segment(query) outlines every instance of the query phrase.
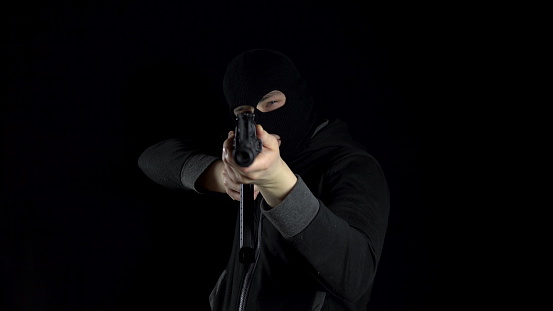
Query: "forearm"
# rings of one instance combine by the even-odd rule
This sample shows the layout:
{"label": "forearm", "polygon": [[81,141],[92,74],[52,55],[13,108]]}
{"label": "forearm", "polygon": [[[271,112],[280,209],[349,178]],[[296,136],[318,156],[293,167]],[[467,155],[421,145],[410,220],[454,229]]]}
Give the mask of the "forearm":
{"label": "forearm", "polygon": [[195,187],[199,184],[200,177],[208,170],[214,167],[213,163],[217,161],[217,157],[202,153],[196,148],[187,142],[175,139],[171,139],[160,142],[149,147],[141,154],[138,160],[138,164],[140,168],[148,178],[161,185],[174,190],[180,189],[189,190],[200,192],[207,186],[212,189],[212,186],[201,183],[202,190]]}
{"label": "forearm", "polygon": [[155,144],[145,149],[138,159],[138,166],[147,177],[153,181],[167,188],[175,190],[184,188],[181,182],[181,168],[188,155],[184,150],[182,143],[177,140],[166,140]]}
{"label": "forearm", "polygon": [[[272,209],[263,204],[262,210],[283,238],[289,243],[306,259],[310,266],[309,270],[314,271],[314,276],[322,286],[335,295],[345,300],[353,301],[363,294],[373,281],[380,253],[381,245],[379,241],[370,241],[364,233],[350,225],[347,221],[332,212],[314,196],[301,179],[281,204]],[[331,253],[328,248],[332,247]],[[342,264],[348,262],[347,266]]]}
{"label": "forearm", "polygon": [[374,249],[379,247],[373,244],[363,233],[350,225],[346,221],[332,213],[328,208],[321,206],[317,215],[305,229],[288,240],[307,262],[314,278],[328,291],[346,301],[355,301],[361,297],[372,284],[376,274],[380,250]]}

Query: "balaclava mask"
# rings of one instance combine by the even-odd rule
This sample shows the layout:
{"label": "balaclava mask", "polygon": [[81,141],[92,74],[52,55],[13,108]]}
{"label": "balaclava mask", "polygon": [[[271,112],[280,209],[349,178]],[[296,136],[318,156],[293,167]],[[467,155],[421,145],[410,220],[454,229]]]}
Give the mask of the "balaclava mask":
{"label": "balaclava mask", "polygon": [[285,160],[289,160],[301,150],[313,129],[316,119],[316,114],[313,104],[313,100],[304,80],[291,60],[285,55],[277,51],[265,49],[253,49],[244,52],[235,57],[229,64],[223,80],[223,91],[227,102],[232,112],[238,106],[247,105],[255,107],[265,94],[275,90],[281,91],[286,97],[285,105],[273,111],[264,113],[255,108],[256,122],[261,125],[270,134],[278,134],[281,138],[280,155]]}

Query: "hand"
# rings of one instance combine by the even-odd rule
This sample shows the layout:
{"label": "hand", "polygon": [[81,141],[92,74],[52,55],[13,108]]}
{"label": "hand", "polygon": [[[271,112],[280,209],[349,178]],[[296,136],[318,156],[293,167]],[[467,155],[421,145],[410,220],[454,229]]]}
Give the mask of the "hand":
{"label": "hand", "polygon": [[[234,171],[228,168],[228,163],[227,165],[223,159],[223,166],[221,174],[222,179],[221,183],[224,188],[225,192],[234,200],[239,201],[241,195],[240,190],[241,192],[241,182],[239,182],[240,178],[234,172]],[[254,185],[254,199],[256,199],[259,193],[259,189],[257,185]],[[227,152],[223,148],[223,158],[225,157]]]}
{"label": "hand", "polygon": [[235,200],[240,200],[240,184],[254,184],[254,198],[261,192],[268,204],[273,207],[279,204],[286,196],[296,183],[297,178],[282,159],[279,152],[279,147],[281,143],[279,135],[270,134],[263,129],[261,125],[256,124],[256,135],[263,143],[262,151],[257,156],[253,162],[249,167],[241,167],[234,161],[233,154],[233,148],[234,132],[230,131],[228,137],[223,144],[223,150],[222,159],[224,164],[223,175],[223,184],[228,195]]}

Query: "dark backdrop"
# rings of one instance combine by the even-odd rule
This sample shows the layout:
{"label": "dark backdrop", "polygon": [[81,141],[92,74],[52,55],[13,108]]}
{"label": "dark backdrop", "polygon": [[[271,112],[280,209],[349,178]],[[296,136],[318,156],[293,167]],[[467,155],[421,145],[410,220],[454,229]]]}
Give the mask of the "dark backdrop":
{"label": "dark backdrop", "polygon": [[203,4],[180,1],[21,1],[2,12],[7,23],[4,72],[7,76],[1,114],[0,257],[0,310],[132,310],[138,308],[194,310],[208,310],[208,296],[229,256],[235,212],[214,198],[201,199],[179,192],[172,192],[148,180],[137,167],[137,157],[146,147],[162,139],[185,133],[210,137],[229,130],[221,84],[226,63],[240,51],[255,47],[276,48],[291,56],[307,80],[318,102],[329,106],[348,124],[353,136],[366,145],[383,167],[391,188],[391,212],[388,232],[369,310],[437,310],[451,286],[441,281],[444,259],[436,224],[441,211],[434,208],[430,189],[436,190],[440,185],[431,181],[436,148],[429,143],[437,131],[435,118],[429,112],[447,113],[435,100],[443,94],[443,74],[452,61],[443,56],[450,31],[446,27],[447,14],[439,18],[422,5],[353,4],[352,0],[326,4],[314,1],[207,1]]}

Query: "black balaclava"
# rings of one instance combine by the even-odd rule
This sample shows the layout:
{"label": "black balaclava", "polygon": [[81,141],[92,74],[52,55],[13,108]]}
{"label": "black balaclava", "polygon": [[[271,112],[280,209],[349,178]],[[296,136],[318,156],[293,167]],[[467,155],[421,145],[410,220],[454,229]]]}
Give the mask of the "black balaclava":
{"label": "black balaclava", "polygon": [[278,134],[281,138],[280,155],[285,160],[289,160],[303,148],[305,143],[313,129],[317,116],[313,104],[313,100],[304,80],[291,60],[285,55],[278,51],[266,49],[252,49],[244,52],[235,57],[229,64],[223,80],[223,91],[227,102],[232,112],[238,106],[247,105],[255,107],[265,94],[275,90],[281,91],[286,97],[285,105],[276,110],[264,113],[255,108],[256,121],[270,134]]}

